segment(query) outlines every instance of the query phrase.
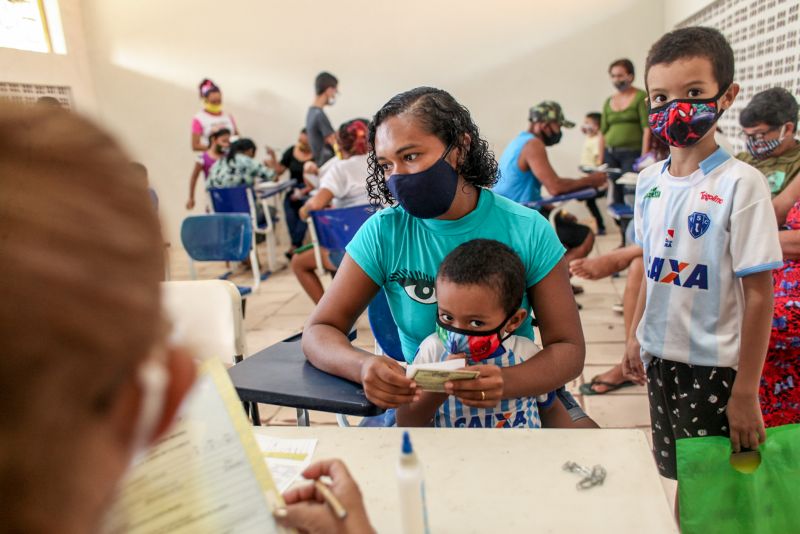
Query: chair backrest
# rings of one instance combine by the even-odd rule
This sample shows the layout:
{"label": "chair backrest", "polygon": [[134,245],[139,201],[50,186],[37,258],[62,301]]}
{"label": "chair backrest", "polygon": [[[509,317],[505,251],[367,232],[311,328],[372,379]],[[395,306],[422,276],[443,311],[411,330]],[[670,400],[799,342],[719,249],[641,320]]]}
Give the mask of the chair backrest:
{"label": "chair backrest", "polygon": [[347,245],[361,226],[376,211],[371,205],[363,205],[345,208],[320,210],[309,212],[312,220],[319,245],[330,250],[344,250]]}
{"label": "chair backrest", "polygon": [[224,213],[192,216],[184,219],[181,229],[181,238],[183,246],[191,259],[198,261],[243,261],[249,256],[253,243],[253,230],[250,216],[245,214]]}
{"label": "chair backrest", "polygon": [[248,198],[248,193],[252,194],[249,187],[245,186],[237,186],[239,187],[221,188],[210,188],[208,192],[211,201],[211,205],[215,213],[251,213],[250,202]]}
{"label": "chair backrest", "polygon": [[188,347],[196,358],[219,358],[225,363],[234,364],[238,358],[246,355],[246,345],[243,324],[242,302],[239,292],[233,283],[222,280],[162,282],[162,305],[172,325],[171,341]]}
{"label": "chair backrest", "polygon": [[377,343],[383,353],[401,362],[405,361],[399,336],[399,331],[388,304],[387,298],[383,289],[380,289],[369,305],[368,310],[368,317],[371,329]]}

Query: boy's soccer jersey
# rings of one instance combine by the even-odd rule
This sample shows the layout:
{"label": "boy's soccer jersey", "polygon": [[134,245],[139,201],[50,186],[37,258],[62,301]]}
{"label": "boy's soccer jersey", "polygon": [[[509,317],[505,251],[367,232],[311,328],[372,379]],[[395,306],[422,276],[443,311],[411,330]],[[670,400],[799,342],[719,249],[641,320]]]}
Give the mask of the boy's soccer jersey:
{"label": "boy's soccer jersey", "polygon": [[644,250],[647,301],[644,315],[636,331],[646,365],[652,355],[669,360],[699,365],[734,367],[738,365],[741,325],[744,308],[742,277],[780,267],[782,262],[776,218],[765,177],[753,167],[733,158],[721,148],[699,164],[699,169],[687,177],[678,178],[671,176],[668,170],[670,160],[654,164],[641,172],[637,184],[634,220],[636,241]]}
{"label": "boy's soccer jersey", "polygon": [[[437,427],[527,428],[540,428],[541,424],[536,397],[526,397],[502,400],[495,408],[475,408],[466,406],[454,396],[449,396],[436,412],[433,424]],[[540,349],[533,341],[524,337],[513,335],[504,341],[494,354],[474,365],[491,364],[500,367],[508,367],[520,364],[534,356]],[[449,355],[437,334],[433,333],[424,340],[413,359],[415,364],[445,361]],[[548,395],[544,395],[541,402],[545,402]]]}

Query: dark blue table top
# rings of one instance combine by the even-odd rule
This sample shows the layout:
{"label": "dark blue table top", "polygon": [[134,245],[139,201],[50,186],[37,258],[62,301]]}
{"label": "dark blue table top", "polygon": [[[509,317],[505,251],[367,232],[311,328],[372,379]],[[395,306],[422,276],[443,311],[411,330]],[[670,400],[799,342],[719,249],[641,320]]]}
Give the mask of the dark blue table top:
{"label": "dark blue table top", "polygon": [[300,345],[300,335],[273,345],[247,358],[229,370],[232,381],[242,401],[253,402],[359,416],[372,416],[381,414],[383,410],[374,405],[366,398],[361,385],[324,372],[314,367],[306,360]]}

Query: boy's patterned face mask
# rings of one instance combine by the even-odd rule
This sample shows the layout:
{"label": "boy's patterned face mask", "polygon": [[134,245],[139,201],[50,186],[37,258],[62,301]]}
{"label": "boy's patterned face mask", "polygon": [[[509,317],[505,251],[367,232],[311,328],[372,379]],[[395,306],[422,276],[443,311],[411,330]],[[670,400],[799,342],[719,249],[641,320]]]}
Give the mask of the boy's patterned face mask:
{"label": "boy's patterned face mask", "polygon": [[724,111],[719,109],[717,101],[727,90],[723,90],[714,97],[707,99],[675,99],[656,108],[650,108],[648,120],[651,131],[666,143],[673,147],[684,148],[693,145],[705,136],[712,128]]}
{"label": "boy's patterned face mask", "polygon": [[438,316],[436,331],[438,336],[448,353],[453,354],[464,353],[468,363],[477,363],[493,355],[501,345],[511,334],[507,334],[501,338],[502,331],[509,319],[514,315],[515,311],[496,328],[490,331],[474,331],[461,329],[442,323]]}

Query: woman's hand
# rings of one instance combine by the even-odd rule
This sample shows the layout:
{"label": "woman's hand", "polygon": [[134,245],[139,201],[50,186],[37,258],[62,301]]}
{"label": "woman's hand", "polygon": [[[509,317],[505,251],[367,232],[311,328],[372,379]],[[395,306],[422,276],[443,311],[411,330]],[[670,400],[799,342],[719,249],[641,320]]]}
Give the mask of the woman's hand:
{"label": "woman's hand", "polygon": [[622,371],[625,378],[639,385],[644,385],[646,382],[646,374],[640,357],[641,351],[641,347],[635,336],[631,336],[631,339],[627,342],[624,356],[622,362]]}
{"label": "woman's hand", "polygon": [[370,525],[360,489],[341,460],[327,460],[312,464],[302,474],[306,479],[317,480],[324,475],[331,479],[330,489],[346,510],[348,515],[343,519],[337,518],[320,493],[313,484],[287,491],[284,495],[285,507],[277,509],[274,514],[277,521],[282,527],[298,529],[302,533],[344,533],[348,534],[363,533],[374,533],[374,529]]}
{"label": "woman's hand", "polygon": [[502,400],[504,391],[504,381],[500,367],[486,364],[470,366],[465,369],[472,371],[478,371],[479,375],[476,379],[454,381],[445,383],[445,391],[450,395],[456,396],[464,405],[479,408],[491,408],[495,406]]}
{"label": "woman's hand", "polygon": [[361,368],[361,380],[367,399],[383,409],[392,408],[419,400],[420,393],[416,388],[416,382],[406,377],[404,368],[391,358],[380,356],[372,356],[366,358]]}
{"label": "woman's hand", "polygon": [[194,198],[189,198],[186,204],[186,208],[187,210],[191,210],[193,209],[195,205],[195,201]]}

